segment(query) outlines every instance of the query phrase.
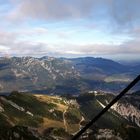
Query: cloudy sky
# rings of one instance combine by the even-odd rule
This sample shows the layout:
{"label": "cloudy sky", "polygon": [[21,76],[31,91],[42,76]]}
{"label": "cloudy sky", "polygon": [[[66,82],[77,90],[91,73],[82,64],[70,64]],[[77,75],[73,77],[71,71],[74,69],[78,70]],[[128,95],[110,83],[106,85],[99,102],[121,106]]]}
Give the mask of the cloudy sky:
{"label": "cloudy sky", "polygon": [[34,56],[38,57],[46,55],[60,57],[73,57],[90,56],[103,57],[115,59],[136,60],[140,60],[140,0],[0,0],[0,56]]}

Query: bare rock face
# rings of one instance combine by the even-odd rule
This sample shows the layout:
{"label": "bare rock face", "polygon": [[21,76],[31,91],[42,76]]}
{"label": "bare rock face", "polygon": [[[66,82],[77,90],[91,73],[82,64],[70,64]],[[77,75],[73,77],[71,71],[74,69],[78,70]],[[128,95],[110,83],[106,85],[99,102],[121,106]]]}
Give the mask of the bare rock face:
{"label": "bare rock face", "polygon": [[136,125],[140,127],[140,110],[135,107],[129,103],[123,104],[125,103],[119,103],[121,102],[117,103],[116,104],[112,106],[112,109],[122,116],[129,121],[131,121],[131,122],[136,124]]}
{"label": "bare rock face", "polygon": [[29,57],[14,57],[12,58],[1,58],[0,61],[0,66],[2,65],[0,76],[0,91],[3,92],[10,92],[13,90],[27,91],[38,90],[46,90],[49,88],[53,88],[58,82],[64,84],[62,83],[66,80],[74,79],[78,79],[80,75],[79,73],[74,67],[71,62],[72,61],[58,59],[54,58],[41,59],[37,58]]}
{"label": "bare rock face", "polygon": [[123,140],[123,137],[122,139],[119,133],[115,135],[113,130],[107,129],[99,129],[96,135],[95,136],[97,140],[104,140],[102,139],[111,140]]}
{"label": "bare rock face", "polygon": [[2,106],[0,106],[0,112],[3,112],[4,110]]}

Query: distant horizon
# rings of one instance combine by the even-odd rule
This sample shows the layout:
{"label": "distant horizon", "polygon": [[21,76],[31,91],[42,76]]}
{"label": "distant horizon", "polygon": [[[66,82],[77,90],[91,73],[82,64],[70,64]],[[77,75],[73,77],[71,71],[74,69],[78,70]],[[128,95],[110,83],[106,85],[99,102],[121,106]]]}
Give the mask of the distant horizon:
{"label": "distant horizon", "polygon": [[121,63],[124,64],[122,63],[127,64],[135,64],[133,65],[138,64],[140,64],[140,59],[134,59],[130,60],[124,59],[114,59],[109,57],[95,56],[81,56],[69,57],[71,56],[68,57],[64,56],[66,57],[60,56],[51,56],[47,55],[37,56],[27,55],[29,56],[25,55],[27,56],[0,56],[0,58],[15,58],[13,57],[18,58],[28,57],[37,58],[49,57],[52,58],[50,57],[54,58],[58,58],[59,59],[60,58],[69,59],[84,58],[93,58],[98,59],[98,58],[110,60],[120,63]]}
{"label": "distant horizon", "polygon": [[29,55],[39,57],[44,55],[56,57],[80,57],[93,56],[106,58],[115,60],[134,61],[140,61],[140,39],[139,41],[140,33],[140,11],[139,4],[140,6],[140,1],[136,0],[105,0],[73,0],[69,1],[65,0],[23,0],[25,1],[17,0],[7,0],[3,1],[0,1],[0,20],[1,18],[0,27],[0,56],[25,56]]}

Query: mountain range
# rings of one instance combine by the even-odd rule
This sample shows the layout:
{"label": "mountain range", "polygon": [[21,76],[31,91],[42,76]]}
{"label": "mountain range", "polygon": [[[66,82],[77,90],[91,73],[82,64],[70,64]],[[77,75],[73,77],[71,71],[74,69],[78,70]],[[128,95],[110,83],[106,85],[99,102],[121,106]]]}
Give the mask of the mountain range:
{"label": "mountain range", "polygon": [[[62,94],[66,93],[73,94],[78,94],[82,92],[93,90],[113,92],[118,92],[122,89],[134,78],[139,74],[140,70],[140,64],[134,65],[124,65],[114,61],[108,59],[88,57],[78,58],[57,58],[44,56],[40,58],[28,57],[13,57],[9,58],[1,57],[0,60],[0,93],[9,93],[12,91],[28,91],[33,93],[56,94]],[[139,89],[140,85],[136,85],[136,89]]]}
{"label": "mountain range", "polygon": [[[120,91],[132,80],[140,73],[140,65],[125,65],[108,59],[88,57],[78,58],[57,58],[45,56],[41,58],[27,57],[17,57],[7,58],[1,57],[0,60],[0,139],[3,140],[57,140],[69,140],[91,120],[95,116],[116,97],[116,93]],[[107,112],[90,128],[82,136],[79,140],[88,140],[92,139],[99,140],[139,140],[140,136],[140,84],[138,83],[132,91],[120,100]]]}

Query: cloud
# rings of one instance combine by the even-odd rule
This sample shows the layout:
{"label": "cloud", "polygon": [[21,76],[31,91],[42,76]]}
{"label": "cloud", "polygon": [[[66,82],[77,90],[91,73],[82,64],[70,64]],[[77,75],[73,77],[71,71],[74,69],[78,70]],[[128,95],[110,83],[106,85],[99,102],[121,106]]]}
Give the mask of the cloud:
{"label": "cloud", "polygon": [[10,48],[5,46],[0,45],[0,52],[2,53],[3,52],[8,53],[8,52]]}
{"label": "cloud", "polygon": [[136,40],[125,42],[119,45],[103,44],[88,44],[80,45],[70,44],[66,44],[56,45],[54,46],[55,50],[53,50],[57,56],[95,56],[93,55],[99,56],[108,55],[112,55],[116,56],[121,54],[122,55],[140,55],[140,46],[139,48],[140,41]]}
{"label": "cloud", "polygon": [[0,31],[0,45],[4,46],[8,45],[12,43],[14,43],[14,42],[16,38],[16,33],[12,33],[7,31]]}
{"label": "cloud", "polygon": [[109,0],[108,7],[109,5],[110,14],[112,19],[113,18],[118,24],[122,25],[126,25],[134,23],[138,21],[139,23],[140,11],[140,7],[139,9],[140,1],[138,0],[116,0],[118,1],[114,0]]}
{"label": "cloud", "polygon": [[130,56],[133,55],[140,55],[140,46],[139,48],[140,41],[134,41],[126,42],[120,45],[101,44],[91,44],[79,45],[67,44],[53,45],[45,43],[39,42],[24,41],[21,41],[17,42],[11,42],[10,44],[2,45],[0,43],[0,54],[14,56],[34,56],[38,57],[47,55],[52,56],[90,56],[88,55],[92,56],[97,55],[95,56],[110,55],[116,55],[123,54],[124,56],[129,54]]}
{"label": "cloud", "polygon": [[[27,38],[28,35],[29,37],[33,35],[37,36],[43,33],[46,35],[47,33],[48,35],[48,30],[44,28],[33,28],[29,30],[25,29],[15,32],[1,31],[0,34],[0,54],[7,55],[7,54],[17,56],[41,56],[45,55],[60,56],[79,56],[84,55],[82,56],[91,55],[100,55],[98,56],[106,55],[131,54],[140,54],[140,50],[139,43],[140,45],[139,37],[135,38],[135,39],[124,42],[123,43],[118,45],[102,43],[95,44],[93,43],[80,45],[76,44],[72,44],[63,42],[55,44],[51,43],[48,43],[43,41],[39,41],[32,38],[30,39]],[[22,38],[24,35],[27,39]]]}
{"label": "cloud", "polygon": [[140,23],[139,18],[140,20],[140,7],[139,9],[140,1],[138,0],[85,0],[73,0],[69,1],[63,0],[23,0],[25,1],[17,0],[13,0],[14,2],[15,8],[11,11],[10,16],[11,19],[21,20],[25,19],[50,20],[58,20],[56,21],[71,19],[87,18],[91,19],[106,20],[115,24],[118,26],[124,26],[122,27],[132,26],[137,23],[134,22]]}
{"label": "cloud", "polygon": [[[3,13],[0,13],[1,21],[0,25],[6,23],[11,23],[17,21],[21,24],[24,22],[32,22],[37,21],[33,26],[39,26],[39,27],[31,27],[32,23],[29,27],[31,29],[27,29],[23,28],[18,31],[14,29],[17,29],[16,24],[14,26],[10,26],[10,29],[14,31],[8,31],[9,27],[4,31],[1,30],[0,35],[0,53],[8,53],[11,55],[59,55],[93,55],[126,54],[140,54],[140,49],[139,45],[140,43],[139,39],[140,35],[140,10],[139,6],[140,4],[140,0],[69,0],[71,1],[65,0],[10,0],[3,2],[0,1],[0,4],[4,5],[8,3],[10,5],[8,10],[4,8],[4,12],[8,12],[2,16]],[[67,44],[60,41],[60,44],[49,44],[46,42],[34,40],[36,39],[30,36],[36,36],[37,40],[41,34],[47,35],[50,33],[48,29],[40,27],[40,26],[38,22],[43,21],[44,24],[51,23],[53,28],[55,25],[52,24],[61,21],[72,21],[83,19],[92,25],[96,25],[95,28],[100,28],[103,33],[105,27],[109,27],[105,30],[109,30],[111,29],[119,32],[125,30],[128,35],[131,36],[131,40],[118,45],[108,44],[106,42],[102,43],[95,44],[93,43],[81,45],[71,44]],[[57,40],[61,39],[59,38],[64,38],[66,42],[74,33],[75,35],[77,31],[71,32],[71,28],[67,31],[60,30],[58,31],[51,30],[51,38],[52,36]],[[62,25],[69,27],[69,25],[65,25],[66,23]],[[71,25],[75,27],[75,24]],[[86,29],[85,25],[83,28]],[[47,41],[48,38],[45,36]],[[96,24],[93,23],[96,22]]]}
{"label": "cloud", "polygon": [[47,35],[48,33],[48,29],[40,27],[30,28],[32,27],[28,28],[24,28],[19,30],[13,33],[16,33],[18,37],[19,36],[27,36],[25,37],[36,36]]}
{"label": "cloud", "polygon": [[55,45],[51,45],[40,43],[32,44],[28,43],[26,44],[22,44],[22,48],[21,46],[19,50],[18,48],[18,52],[17,54],[21,52],[22,51],[26,56],[26,54],[35,55],[35,54],[40,56],[43,55],[51,55],[55,56],[55,55],[59,56],[63,55],[62,56],[69,54],[70,56],[70,54],[74,56],[75,55],[84,55],[82,56],[91,55],[98,55],[100,56],[105,55],[109,55],[128,54],[140,54],[140,46],[139,48],[140,41],[134,41],[130,42],[127,42],[123,44],[119,45],[115,45],[101,44],[95,44],[77,45],[66,45],[65,48],[60,45],[57,48]]}
{"label": "cloud", "polygon": [[10,55],[14,56],[27,55],[34,55],[36,54],[41,55],[43,51],[44,52],[45,52],[49,53],[45,50],[47,49],[47,45],[39,42],[26,40],[25,41],[21,40],[20,41],[20,36],[22,36],[27,35],[27,34],[31,36],[32,35],[34,34],[37,35],[40,33],[45,32],[46,34],[46,30],[44,30],[41,28],[36,28],[38,29],[29,30],[29,32],[25,31],[15,32],[1,31],[0,34],[0,54],[3,55]]}
{"label": "cloud", "polygon": [[86,0],[86,2],[83,0],[73,0],[69,1],[61,0],[26,0],[22,1],[15,1],[15,8],[11,13],[11,18],[15,19],[18,18],[18,19],[23,18],[43,19],[47,20],[51,19],[52,20],[58,20],[72,18],[77,18],[89,16],[93,7],[96,2],[95,0]]}

